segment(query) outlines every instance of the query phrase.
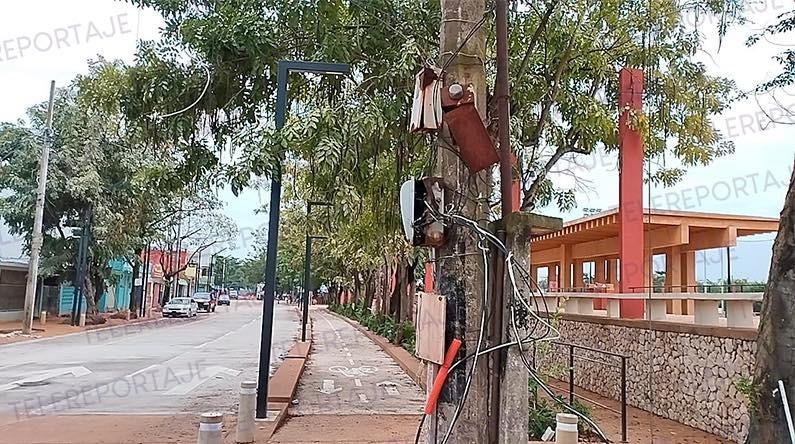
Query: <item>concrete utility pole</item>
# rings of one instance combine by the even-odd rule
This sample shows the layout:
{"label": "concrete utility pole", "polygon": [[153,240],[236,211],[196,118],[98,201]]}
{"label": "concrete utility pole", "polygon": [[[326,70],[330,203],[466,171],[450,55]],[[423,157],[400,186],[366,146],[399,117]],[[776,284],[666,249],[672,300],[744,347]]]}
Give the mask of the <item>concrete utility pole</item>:
{"label": "concrete utility pole", "polygon": [[31,334],[32,330],[36,288],[40,255],[43,239],[42,229],[47,180],[50,147],[52,143],[52,123],[55,88],[55,81],[51,81],[47,115],[45,140],[42,147],[42,154],[38,179],[38,186],[34,214],[34,220],[28,273],[24,307],[23,334]]}
{"label": "concrete utility pole", "polygon": [[[459,355],[464,356],[476,350],[483,306],[485,270],[476,235],[469,229],[456,226],[450,230],[447,241],[437,252],[437,257],[446,257],[469,253],[470,254],[434,262],[436,291],[447,298],[446,343],[456,336],[464,342]],[[485,35],[483,26],[465,42],[467,35],[483,17],[485,12],[485,0],[441,0],[442,17],[440,43],[440,53],[450,81],[456,81],[465,86],[470,84],[474,87],[476,106],[483,120],[486,110]],[[488,212],[486,198],[491,195],[492,184],[490,168],[469,180],[471,173],[461,160],[445,146],[439,146],[438,174],[448,186],[466,195],[484,198],[480,200],[464,199],[460,215],[476,220],[483,220]],[[448,443],[487,443],[488,405],[488,359],[480,359],[472,381],[468,397]],[[436,416],[428,420],[428,442],[442,442],[464,393],[466,377],[472,364],[471,360],[450,374],[440,396]],[[445,130],[440,136],[450,143],[449,133]],[[433,431],[438,430],[438,437]]]}

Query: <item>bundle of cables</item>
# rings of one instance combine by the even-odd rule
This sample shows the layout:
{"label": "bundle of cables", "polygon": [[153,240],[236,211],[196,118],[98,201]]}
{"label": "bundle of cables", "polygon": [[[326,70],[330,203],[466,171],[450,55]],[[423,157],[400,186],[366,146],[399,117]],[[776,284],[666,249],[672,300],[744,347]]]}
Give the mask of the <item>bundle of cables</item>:
{"label": "bundle of cables", "polygon": [[[492,352],[514,346],[519,347],[519,356],[527,370],[529,375],[542,390],[563,409],[577,416],[583,421],[605,442],[610,442],[597,424],[574,408],[550,389],[526,356],[524,345],[560,339],[559,331],[546,319],[536,314],[540,310],[539,299],[544,305],[544,311],[548,312],[541,288],[526,269],[517,264],[513,255],[499,238],[482,227],[475,221],[457,214],[442,213],[429,207],[434,218],[448,226],[456,224],[472,230],[478,237],[478,248],[481,252],[484,268],[488,270],[488,243],[503,253],[511,286],[510,312],[511,316],[511,341],[487,348],[483,348],[483,342],[487,315],[488,299],[488,273],[486,273],[480,316],[480,327],[475,351],[452,363],[461,340],[455,339],[445,358],[445,363],[442,367],[429,394],[425,409],[415,437],[415,444],[419,443],[426,417],[435,411],[438,398],[447,376],[467,361],[472,360],[466,379],[464,388],[441,444],[447,444],[467,398],[479,358]],[[520,327],[521,323],[517,308],[532,317],[534,322],[526,327]],[[517,275],[525,288],[529,289],[534,307],[530,305],[517,284]],[[541,335],[533,336],[539,325],[543,326]],[[523,336],[520,332],[520,328],[527,328],[528,332]]]}

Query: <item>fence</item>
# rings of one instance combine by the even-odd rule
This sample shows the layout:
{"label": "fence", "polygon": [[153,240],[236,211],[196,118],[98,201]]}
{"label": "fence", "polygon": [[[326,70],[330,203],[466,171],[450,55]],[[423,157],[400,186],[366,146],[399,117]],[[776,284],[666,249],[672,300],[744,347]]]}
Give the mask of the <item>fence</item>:
{"label": "fence", "polygon": [[[567,392],[570,405],[577,398],[581,399],[606,410],[616,413],[621,416],[621,442],[627,442],[627,356],[621,354],[564,342],[551,342],[551,347],[565,348],[567,352],[567,360],[564,365],[566,371],[564,375],[557,375],[543,374],[546,376],[561,380],[569,385],[565,388],[549,385],[558,390]],[[586,365],[611,368],[619,370],[619,378],[617,386],[604,380],[605,372],[595,372],[603,379],[602,383],[607,386],[615,387],[620,404],[620,408],[616,409],[577,393],[575,382],[577,377],[576,370],[576,360],[587,363]],[[562,363],[562,355],[553,351],[545,352],[546,356],[541,359],[541,367],[538,366],[538,345],[534,342],[533,357],[533,364],[543,375],[541,368],[557,366]],[[599,360],[600,355],[608,358]],[[582,354],[575,353],[576,350],[581,350]],[[586,374],[594,374],[594,372],[586,372]]]}

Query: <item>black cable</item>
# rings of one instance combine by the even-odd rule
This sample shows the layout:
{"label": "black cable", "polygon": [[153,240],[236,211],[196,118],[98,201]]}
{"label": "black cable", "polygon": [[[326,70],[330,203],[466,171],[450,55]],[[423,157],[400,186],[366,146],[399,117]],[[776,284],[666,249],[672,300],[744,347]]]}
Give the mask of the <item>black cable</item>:
{"label": "black cable", "polygon": [[[609,443],[610,441],[594,421],[582,414],[552,392],[549,388],[541,379],[527,359],[521,346],[530,336],[529,334],[524,340],[519,340],[518,327],[515,306],[516,301],[515,293],[512,292],[512,302],[510,306],[512,321],[516,341],[505,343],[483,350],[479,347],[475,352],[463,358],[452,365],[449,370],[450,372],[459,365],[469,359],[476,359],[480,356],[514,345],[520,345],[519,355],[529,374],[540,387],[558,404],[587,423],[600,437],[604,442]],[[495,246],[507,255],[510,254],[504,244],[492,234],[478,226],[474,221],[458,215],[439,214],[439,216],[454,219],[461,219],[465,222],[460,225],[468,226],[478,233],[481,239],[487,239]],[[477,364],[473,363],[468,376],[464,395],[461,400],[443,442],[447,441],[454,426],[467,395],[469,386]],[[517,266],[511,261],[511,267],[520,271],[521,277],[535,298],[535,293],[530,281],[534,283],[539,292],[546,308],[546,302],[543,298],[543,293],[537,283],[524,268]],[[551,324],[545,322],[548,328],[543,337],[547,336],[551,330]],[[481,308],[481,316],[484,315],[485,303]],[[420,425],[420,430],[425,419],[423,415]],[[512,278],[512,284],[515,289],[515,283]],[[481,329],[482,334],[484,324],[482,322]],[[536,342],[536,338],[528,342]],[[418,430],[417,441],[420,432]]]}
{"label": "black cable", "polygon": [[[531,376],[540,387],[556,402],[564,408],[577,416],[587,423],[605,442],[609,443],[609,440],[595,422],[578,411],[554,394],[540,378],[527,359],[523,351],[520,346],[519,356]],[[488,352],[513,345],[520,345],[524,341],[519,341],[518,329],[516,319],[516,315],[514,307],[515,299],[514,293],[512,292],[513,303],[511,304],[512,321],[517,341],[493,347]],[[516,266],[516,269],[520,270],[523,275],[523,279],[527,284],[527,279],[533,280],[540,293],[540,288],[531,276],[521,267]],[[495,245],[502,250],[507,252],[505,245],[494,236],[494,240],[490,239]],[[528,288],[533,288],[528,283]],[[488,239],[489,236],[482,236]],[[474,357],[478,356],[477,351]]]}
{"label": "black cable", "polygon": [[422,429],[427,416],[427,414],[423,413],[421,420],[419,424],[415,438],[414,444],[419,444],[419,442],[421,435]]}

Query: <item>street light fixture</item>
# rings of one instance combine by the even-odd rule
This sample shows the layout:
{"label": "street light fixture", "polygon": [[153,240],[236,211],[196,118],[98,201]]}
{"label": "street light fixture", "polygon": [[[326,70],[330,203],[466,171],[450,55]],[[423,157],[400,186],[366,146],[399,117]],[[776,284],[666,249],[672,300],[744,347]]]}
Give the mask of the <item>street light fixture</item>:
{"label": "street light fixture", "polygon": [[[273,173],[271,184],[269,211],[269,220],[266,261],[264,280],[262,330],[260,347],[257,396],[256,403],[256,417],[262,419],[267,418],[268,381],[270,370],[270,366],[276,275],[278,232],[278,227],[280,216],[281,190],[281,165],[279,160]],[[350,72],[349,64],[296,61],[279,61],[277,69],[276,123],[276,130],[282,129],[285,123],[287,107],[287,85],[288,75],[293,72],[340,75],[344,75]]]}

